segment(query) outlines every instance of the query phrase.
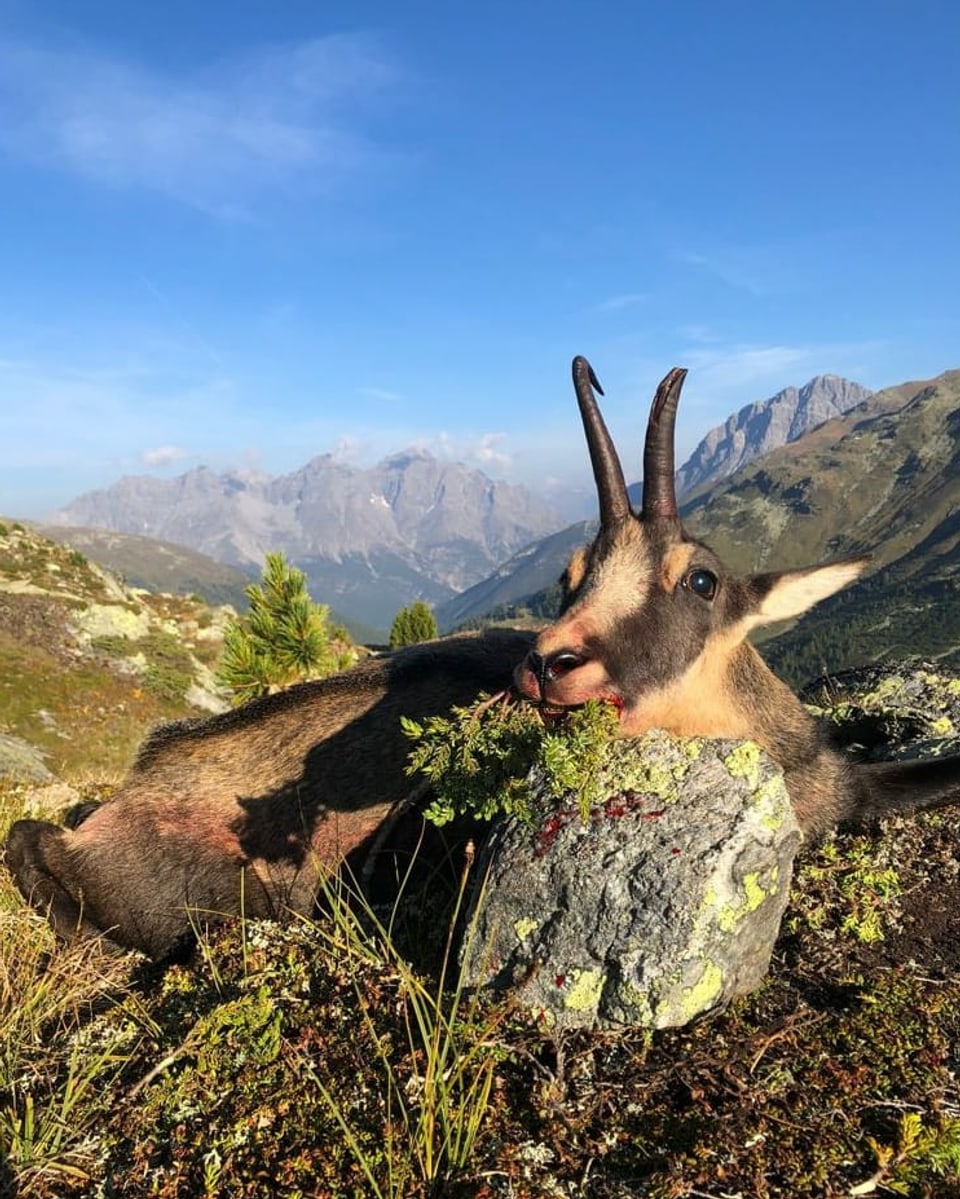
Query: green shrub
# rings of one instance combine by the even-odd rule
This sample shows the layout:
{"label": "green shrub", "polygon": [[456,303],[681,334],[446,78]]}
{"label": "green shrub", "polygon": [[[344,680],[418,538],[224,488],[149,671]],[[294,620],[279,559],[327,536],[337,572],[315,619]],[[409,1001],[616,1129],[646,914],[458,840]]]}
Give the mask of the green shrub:
{"label": "green shrub", "polygon": [[301,570],[287,565],[283,553],[269,553],[267,557],[261,583],[248,586],[245,593],[250,603],[250,612],[231,621],[225,630],[223,655],[217,676],[219,681],[233,692],[235,702],[239,703],[303,679],[324,677],[357,660],[352,645],[334,644],[328,624],[329,609],[312,601],[306,588],[306,577]]}
{"label": "green shrub", "polygon": [[539,765],[557,792],[572,791],[577,795],[583,815],[599,797],[595,792],[597,770],[607,742],[616,733],[619,714],[614,705],[595,700],[544,723],[538,708],[500,696],[480,701],[471,708],[454,708],[450,716],[432,716],[421,722],[403,716],[402,724],[405,734],[416,744],[409,757],[407,773],[422,774],[431,782],[433,797],[424,815],[439,826],[462,814],[488,821],[500,813],[525,817],[529,814],[531,795],[527,776],[532,768]]}
{"label": "green shrub", "polygon": [[400,610],[395,617],[390,633],[389,642],[391,648],[400,648],[436,638],[439,634],[435,616],[427,604],[418,600],[411,605]]}

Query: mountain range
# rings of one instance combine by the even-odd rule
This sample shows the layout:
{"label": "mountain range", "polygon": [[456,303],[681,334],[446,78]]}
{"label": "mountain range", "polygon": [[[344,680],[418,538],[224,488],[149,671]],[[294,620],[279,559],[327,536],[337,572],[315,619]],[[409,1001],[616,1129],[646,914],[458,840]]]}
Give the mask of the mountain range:
{"label": "mountain range", "polygon": [[295,472],[279,477],[230,471],[220,474],[202,466],[170,480],[148,476],[126,477],[107,489],[85,494],[50,518],[53,525],[90,526],[184,544],[230,566],[258,568],[267,550],[281,550],[306,572],[314,595],[352,621],[387,629],[396,611],[416,598],[436,605],[477,581],[517,549],[554,529],[559,521],[553,509],[520,486],[494,480],[461,464],[440,461],[424,451],[410,450],[390,456],[373,468],[360,470],[329,455],[317,456]]}

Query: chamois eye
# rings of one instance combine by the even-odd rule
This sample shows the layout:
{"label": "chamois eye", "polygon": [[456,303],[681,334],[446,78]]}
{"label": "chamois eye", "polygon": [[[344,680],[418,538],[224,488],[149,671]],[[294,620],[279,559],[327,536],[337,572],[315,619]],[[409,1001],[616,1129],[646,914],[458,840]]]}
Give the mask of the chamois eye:
{"label": "chamois eye", "polygon": [[705,600],[712,600],[716,594],[717,586],[717,578],[712,572],[702,569],[696,569],[689,572],[682,581],[683,586]]}

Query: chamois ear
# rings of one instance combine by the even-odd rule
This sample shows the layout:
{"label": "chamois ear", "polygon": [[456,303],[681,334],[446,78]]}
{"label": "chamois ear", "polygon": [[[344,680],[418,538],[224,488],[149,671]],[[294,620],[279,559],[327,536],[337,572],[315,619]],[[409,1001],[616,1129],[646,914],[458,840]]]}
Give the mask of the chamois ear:
{"label": "chamois ear", "polygon": [[756,606],[748,619],[751,628],[799,616],[821,601],[854,581],[869,562],[869,556],[809,568],[751,576],[748,582],[757,598]]}
{"label": "chamois ear", "polygon": [[565,596],[570,596],[578,590],[585,576],[588,556],[586,547],[579,547],[572,555],[561,578]]}

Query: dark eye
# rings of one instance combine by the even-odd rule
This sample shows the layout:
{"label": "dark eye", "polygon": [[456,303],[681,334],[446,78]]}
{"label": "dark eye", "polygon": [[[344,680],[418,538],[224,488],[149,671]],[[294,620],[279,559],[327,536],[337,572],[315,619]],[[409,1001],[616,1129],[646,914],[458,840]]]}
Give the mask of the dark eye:
{"label": "dark eye", "polygon": [[687,574],[682,582],[683,586],[705,600],[712,600],[716,594],[717,586],[717,578],[712,572],[702,569],[694,569]]}

